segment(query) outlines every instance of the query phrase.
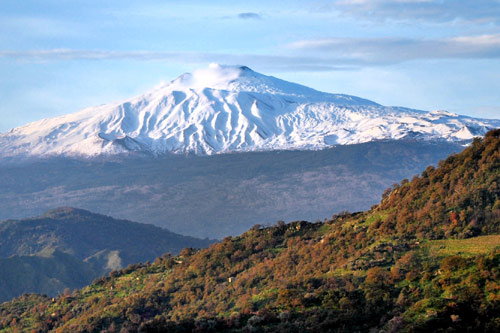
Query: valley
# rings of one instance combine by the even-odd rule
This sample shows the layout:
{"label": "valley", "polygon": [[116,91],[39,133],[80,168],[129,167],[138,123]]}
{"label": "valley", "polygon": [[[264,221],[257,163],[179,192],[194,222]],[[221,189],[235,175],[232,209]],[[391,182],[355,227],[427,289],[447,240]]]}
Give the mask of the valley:
{"label": "valley", "polygon": [[373,142],[356,145],[350,145],[315,151],[285,151],[238,153],[207,156],[166,155],[162,157],[119,155],[90,159],[80,159],[65,157],[37,159],[15,163],[0,163],[0,219],[35,216],[55,207],[76,207],[111,216],[160,226],[181,234],[220,239],[228,235],[238,235],[255,224],[273,224],[279,220],[289,221],[298,219],[313,220],[328,218],[335,212],[364,210],[377,203],[386,188],[400,179],[409,178],[454,152],[460,152],[464,147],[456,143],[403,140]]}

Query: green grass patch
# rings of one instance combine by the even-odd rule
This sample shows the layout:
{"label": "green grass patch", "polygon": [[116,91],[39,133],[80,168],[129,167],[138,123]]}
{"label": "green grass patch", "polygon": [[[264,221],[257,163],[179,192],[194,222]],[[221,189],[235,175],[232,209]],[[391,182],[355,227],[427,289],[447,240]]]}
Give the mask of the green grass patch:
{"label": "green grass patch", "polygon": [[500,235],[488,235],[486,236],[482,236],[466,239],[457,239],[437,240],[429,241],[424,245],[429,248],[430,253],[434,253],[440,256],[460,255],[467,256],[473,256],[487,253],[500,246]]}
{"label": "green grass patch", "polygon": [[265,290],[258,294],[252,296],[251,301],[254,303],[267,303],[268,300],[276,298],[277,292],[278,294],[278,290],[277,288],[273,288],[271,289]]}
{"label": "green grass patch", "polygon": [[277,254],[276,255],[281,253],[284,249],[284,247],[277,247],[269,249],[269,252],[273,254]]}
{"label": "green grass patch", "polygon": [[330,276],[342,277],[350,275],[361,277],[366,275],[366,272],[362,270],[353,270],[345,268],[338,268],[336,269],[327,273],[326,274],[327,277]]}
{"label": "green grass patch", "polygon": [[318,231],[319,235],[323,235],[327,234],[332,230],[332,226],[325,223],[326,224],[320,225],[322,226],[318,228]]}
{"label": "green grass patch", "polygon": [[363,223],[360,224],[360,225],[368,227],[369,226],[375,222],[375,221],[380,220],[384,221],[387,217],[388,213],[384,211],[385,212],[379,212],[370,214]]}

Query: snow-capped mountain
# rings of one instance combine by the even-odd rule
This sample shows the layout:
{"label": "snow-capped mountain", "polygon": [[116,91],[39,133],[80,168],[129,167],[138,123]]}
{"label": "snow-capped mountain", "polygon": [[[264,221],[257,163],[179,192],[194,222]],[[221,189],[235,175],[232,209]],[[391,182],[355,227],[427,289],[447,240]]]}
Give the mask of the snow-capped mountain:
{"label": "snow-capped mountain", "polygon": [[130,151],[144,151],[159,155],[166,152],[208,154],[242,151],[294,149],[320,149],[333,145],[355,144],[375,140],[411,138],[426,140],[463,141],[484,134],[488,129],[500,127],[500,120],[478,119],[454,114],[444,111],[427,112],[398,107],[386,107],[365,99],[347,95],[325,93],[303,86],[258,73],[246,67],[212,65],[208,68],[182,75],[169,83],[162,84],[149,93],[119,103],[87,108],[79,112],[58,117],[34,122],[0,135],[0,156],[33,155],[70,155],[91,156],[120,153]]}

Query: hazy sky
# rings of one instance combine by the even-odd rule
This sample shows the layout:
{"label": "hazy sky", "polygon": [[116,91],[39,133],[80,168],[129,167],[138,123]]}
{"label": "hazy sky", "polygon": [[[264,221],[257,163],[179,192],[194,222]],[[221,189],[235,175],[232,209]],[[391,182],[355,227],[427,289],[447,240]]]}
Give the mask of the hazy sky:
{"label": "hazy sky", "polygon": [[274,1],[131,1],[51,0],[37,1],[1,0],[0,8],[0,132],[31,121],[77,111],[82,108],[115,101],[145,92],[163,80],[169,81],[181,74],[214,63],[246,65],[259,72],[303,84],[323,91],[355,95],[387,105],[397,105],[427,110],[443,109],[477,117],[500,118],[500,0],[406,0]]}

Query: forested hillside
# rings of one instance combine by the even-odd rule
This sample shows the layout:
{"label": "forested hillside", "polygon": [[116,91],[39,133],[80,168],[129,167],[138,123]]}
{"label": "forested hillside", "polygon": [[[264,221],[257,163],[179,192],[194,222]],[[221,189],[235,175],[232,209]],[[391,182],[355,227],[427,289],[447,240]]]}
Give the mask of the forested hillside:
{"label": "forested hillside", "polygon": [[418,177],[394,185],[392,190],[386,192],[380,204],[365,212],[340,214],[318,223],[298,222],[287,224],[280,222],[271,227],[256,226],[239,237],[229,237],[205,250],[184,249],[179,256],[164,255],[151,264],[138,264],[116,271],[81,290],[52,300],[40,295],[27,295],[0,306],[0,327],[7,331],[18,329],[38,331],[86,331],[129,332],[139,331],[206,332],[268,331],[273,332],[306,331],[315,332],[338,331],[429,332],[500,331],[500,158],[500,130],[492,131],[459,154],[450,157],[436,168],[428,168]]}

